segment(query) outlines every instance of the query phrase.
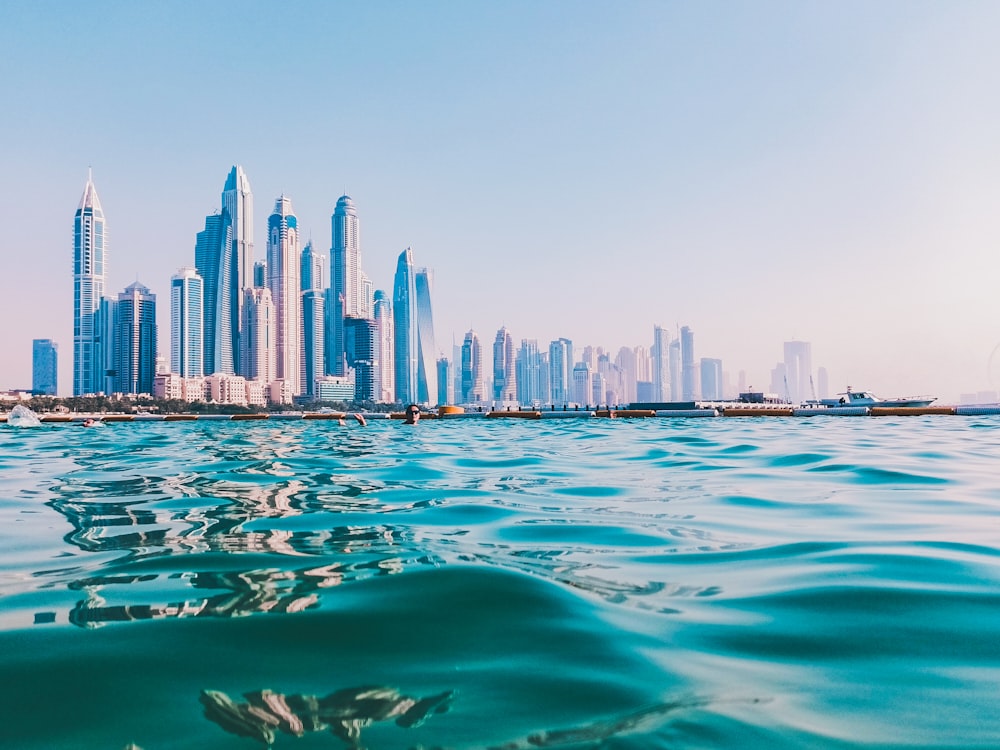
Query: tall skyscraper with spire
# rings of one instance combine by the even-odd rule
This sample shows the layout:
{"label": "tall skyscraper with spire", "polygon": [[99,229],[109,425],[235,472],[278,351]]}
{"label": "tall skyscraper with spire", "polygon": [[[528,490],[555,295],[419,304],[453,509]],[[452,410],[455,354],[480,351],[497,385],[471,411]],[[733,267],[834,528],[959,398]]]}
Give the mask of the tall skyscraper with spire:
{"label": "tall skyscraper with spire", "polygon": [[267,266],[269,287],[275,310],[276,336],[276,378],[283,380],[290,386],[292,395],[299,395],[302,391],[300,379],[301,365],[302,308],[300,287],[301,258],[297,221],[289,198],[283,195],[276,200],[274,210],[268,220]]}
{"label": "tall skyscraper with spire", "polygon": [[436,353],[432,307],[432,296],[433,274],[426,268],[416,269],[414,281],[416,308],[417,354],[417,371],[416,375],[417,387],[416,399],[419,403],[435,404],[438,396]]}
{"label": "tall skyscraper with spire", "polygon": [[171,278],[171,346],[170,371],[185,377],[199,377],[204,375],[203,358],[203,280],[193,268],[182,268]]}
{"label": "tall skyscraper with spire", "polygon": [[195,267],[203,282],[203,314],[204,368],[207,374],[221,373],[234,374],[239,371],[241,362],[240,341],[241,312],[245,289],[254,287],[253,229],[252,224],[253,201],[248,179],[241,166],[233,166],[222,191],[221,211],[206,217],[204,230],[197,235],[195,250]]}
{"label": "tall skyscraper with spire", "polygon": [[240,360],[239,334],[242,317],[241,313],[245,289],[254,287],[253,198],[248,178],[242,167],[236,164],[230,171],[222,193],[223,219],[223,234],[228,235],[232,281],[228,290],[233,364],[237,371]]}
{"label": "tall skyscraper with spire", "polygon": [[338,199],[332,218],[332,243],[330,255],[330,295],[333,308],[329,317],[331,325],[329,364],[330,374],[340,376],[347,375],[344,333],[344,317],[368,317],[362,314],[363,300],[363,274],[361,269],[359,223],[356,209],[350,197],[344,194]]}
{"label": "tall skyscraper with spire", "polygon": [[416,316],[417,312],[415,280],[412,252],[410,248],[406,248],[399,256],[394,281],[393,305],[394,337],[394,360],[396,400],[405,404],[417,401],[417,368],[418,350]]}
{"label": "tall skyscraper with spire", "polygon": [[104,292],[106,267],[107,239],[104,214],[91,175],[88,171],[88,178],[74,221],[74,310],[73,395],[82,395],[103,390],[104,363],[100,361],[95,350],[95,314],[99,309]]}
{"label": "tall skyscraper with spire", "polygon": [[392,305],[391,300],[384,290],[378,290],[374,292],[373,313],[377,328],[378,334],[377,358],[374,376],[379,388],[375,400],[385,403],[392,403],[396,400],[395,396],[394,345],[394,331]]}

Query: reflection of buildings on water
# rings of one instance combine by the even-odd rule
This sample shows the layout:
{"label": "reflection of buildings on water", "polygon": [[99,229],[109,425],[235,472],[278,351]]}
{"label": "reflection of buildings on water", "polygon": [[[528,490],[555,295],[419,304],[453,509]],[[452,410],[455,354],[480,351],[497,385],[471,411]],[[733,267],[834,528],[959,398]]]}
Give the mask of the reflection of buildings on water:
{"label": "reflection of buildings on water", "polygon": [[299,694],[288,695],[268,690],[260,690],[244,694],[245,701],[237,702],[221,691],[203,690],[199,698],[206,717],[230,733],[257,740],[268,747],[274,742],[277,730],[300,738],[306,733],[328,730],[353,747],[360,747],[360,731],[373,723],[392,720],[401,728],[417,727],[433,714],[447,712],[454,696],[453,690],[421,698],[405,696],[394,688],[374,686],[340,690],[323,697]]}
{"label": "reflection of buildings on water", "polygon": [[[397,573],[414,566],[439,564],[437,560],[415,551],[405,556],[399,542],[404,533],[394,528],[343,528],[324,532],[273,532],[256,534],[250,544],[231,545],[232,539],[223,538],[213,549],[221,551],[271,551],[275,548],[310,549],[297,555],[314,555],[337,560],[326,564],[283,569],[278,567],[237,571],[206,571],[177,574],[150,573],[137,575],[113,574],[78,579],[70,584],[71,589],[84,591],[87,595],[69,614],[70,623],[90,628],[111,622],[181,617],[230,617],[261,613],[295,613],[319,605],[321,591],[348,582]],[[153,586],[181,576],[185,584],[196,590],[222,592],[197,599],[168,604],[108,604],[106,600],[119,586]]]}

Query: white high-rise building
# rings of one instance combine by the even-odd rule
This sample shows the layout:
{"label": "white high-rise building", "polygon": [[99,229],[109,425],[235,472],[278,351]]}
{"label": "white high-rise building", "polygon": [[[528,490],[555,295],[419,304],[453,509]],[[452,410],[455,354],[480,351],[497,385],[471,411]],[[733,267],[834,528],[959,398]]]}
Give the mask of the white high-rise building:
{"label": "white high-rise building", "polygon": [[276,379],[276,330],[275,311],[270,290],[262,287],[255,287],[244,290],[244,295],[242,328],[245,346],[241,347],[241,369],[247,380],[261,381],[268,384]]}
{"label": "white high-rise building", "polygon": [[100,359],[101,346],[95,346],[95,336],[100,334],[95,325],[95,315],[99,310],[104,292],[106,266],[107,239],[104,214],[90,173],[74,220],[74,284],[73,329],[74,340],[73,359],[73,396],[104,391],[105,363]]}
{"label": "white high-rise building", "polygon": [[330,351],[328,355],[328,368],[333,376],[343,376],[347,374],[344,333],[344,317],[368,317],[362,312],[364,292],[360,253],[360,228],[356,209],[350,197],[344,194],[338,199],[332,218],[332,245],[330,255],[330,283],[332,308],[329,314],[331,324]]}
{"label": "white high-rise building", "polygon": [[171,329],[170,372],[186,377],[200,377],[204,375],[203,356],[203,280],[194,268],[186,267],[181,269],[171,278]]}
{"label": "white high-rise building", "polygon": [[517,397],[515,359],[514,354],[513,339],[508,329],[504,326],[497,331],[493,349],[493,400],[499,402],[514,402]]}
{"label": "white high-rise building", "polygon": [[651,350],[651,356],[653,391],[653,401],[664,402],[670,400],[670,375],[669,352],[670,339],[669,332],[661,326],[654,325],[654,331],[653,344]]}
{"label": "white high-rise building", "polygon": [[377,395],[376,400],[385,403],[392,403],[396,401],[394,383],[395,374],[394,367],[394,332],[392,302],[390,297],[382,290],[377,290],[374,294],[374,308],[373,312],[378,332],[377,359],[374,375],[376,381]]}
{"label": "white high-rise building", "polygon": [[245,289],[254,287],[253,199],[248,177],[241,166],[235,164],[229,173],[222,195],[223,217],[222,237],[228,240],[230,260],[228,264],[232,279],[226,283],[232,333],[232,357],[235,365],[241,361],[239,330]]}
{"label": "white high-rise building", "polygon": [[301,376],[302,308],[300,288],[301,259],[297,221],[289,198],[283,195],[276,200],[275,208],[268,221],[267,265],[269,287],[275,310],[276,378],[285,382],[294,396],[302,393]]}

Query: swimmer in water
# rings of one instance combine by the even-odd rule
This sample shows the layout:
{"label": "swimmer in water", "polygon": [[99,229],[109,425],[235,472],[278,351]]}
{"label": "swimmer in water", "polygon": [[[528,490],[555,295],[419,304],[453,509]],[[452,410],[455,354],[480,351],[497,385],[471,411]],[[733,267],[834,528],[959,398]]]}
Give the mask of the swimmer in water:
{"label": "swimmer in water", "polygon": [[404,424],[416,424],[420,418],[420,408],[415,404],[409,404],[404,411]]}

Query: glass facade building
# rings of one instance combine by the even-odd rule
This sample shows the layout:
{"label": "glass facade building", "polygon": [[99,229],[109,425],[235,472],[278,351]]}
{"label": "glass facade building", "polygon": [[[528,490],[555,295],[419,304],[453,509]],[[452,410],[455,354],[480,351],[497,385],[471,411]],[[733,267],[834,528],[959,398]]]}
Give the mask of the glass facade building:
{"label": "glass facade building", "polygon": [[53,396],[57,395],[58,365],[58,346],[52,339],[34,339],[32,345],[32,391],[36,394]]}
{"label": "glass facade building", "polygon": [[107,238],[104,214],[92,179],[89,175],[74,221],[74,234],[73,395],[77,396],[102,391],[104,367],[95,348],[95,315],[99,309],[104,292],[107,250]]}
{"label": "glass facade building", "polygon": [[182,268],[171,278],[171,329],[170,372],[186,377],[200,377],[204,375],[203,358],[204,349],[203,334],[203,281],[194,268]]}

